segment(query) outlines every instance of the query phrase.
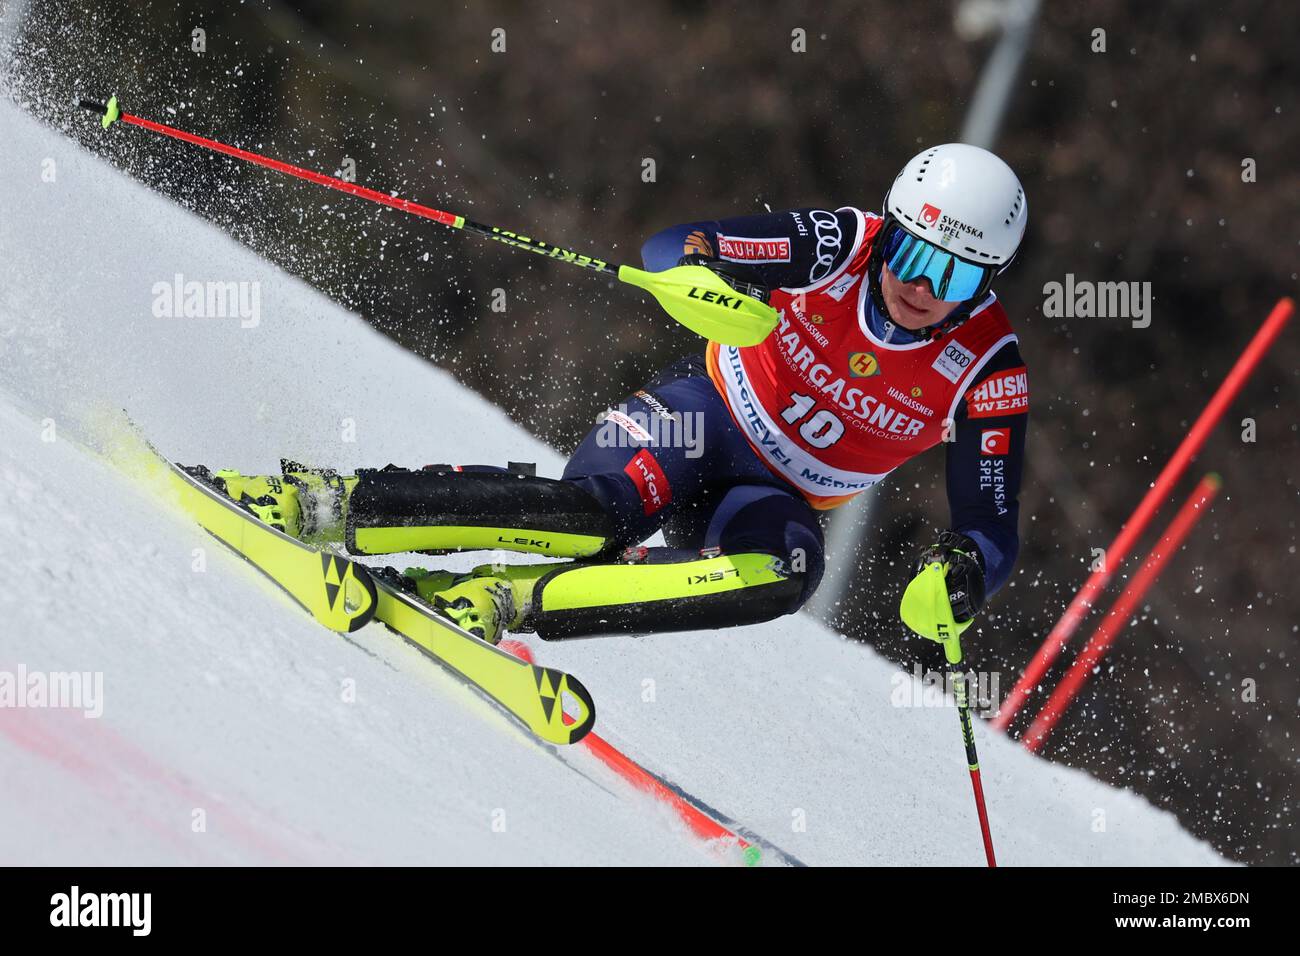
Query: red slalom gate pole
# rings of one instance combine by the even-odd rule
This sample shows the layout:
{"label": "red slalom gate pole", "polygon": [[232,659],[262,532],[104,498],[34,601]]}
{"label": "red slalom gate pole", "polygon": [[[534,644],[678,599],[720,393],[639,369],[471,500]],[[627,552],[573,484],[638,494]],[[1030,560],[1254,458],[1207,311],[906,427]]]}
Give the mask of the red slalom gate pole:
{"label": "red slalom gate pole", "polygon": [[[649,794],[655,799],[671,808],[680,820],[701,840],[708,841],[720,840],[733,842],[740,850],[745,866],[757,866],[762,860],[762,849],[716,821],[666,785],[656,776],[592,731],[582,738],[579,744],[584,746],[598,759],[634,787]],[[501,643],[500,648],[529,663],[535,663],[530,647],[518,641],[506,640]],[[561,715],[567,724],[572,719],[566,714]]]}
{"label": "red slalom gate pole", "polygon": [[1093,572],[1076,594],[990,723],[995,729],[1006,730],[1025,703],[1029,695],[1042,680],[1107,585],[1115,569],[1121,565],[1153,517],[1221,418],[1292,316],[1295,302],[1285,296],[1277,302],[1254,337],[1240,356],[1168,462],[1106,552],[1102,568]]}
{"label": "red slalom gate pole", "polygon": [[1141,601],[1171,558],[1180,548],[1190,532],[1206,511],[1221,487],[1219,475],[1211,473],[1204,477],[1181,507],[1160,539],[1092,636],[1022,738],[1023,745],[1032,752],[1037,753],[1081,689],[1086,684],[1098,663],[1133,616]]}

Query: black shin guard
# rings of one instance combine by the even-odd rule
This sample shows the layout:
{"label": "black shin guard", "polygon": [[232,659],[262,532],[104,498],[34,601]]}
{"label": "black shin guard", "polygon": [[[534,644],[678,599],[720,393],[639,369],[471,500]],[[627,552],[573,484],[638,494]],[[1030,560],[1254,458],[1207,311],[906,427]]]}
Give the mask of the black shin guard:
{"label": "black shin guard", "polygon": [[678,554],[649,552],[649,559],[634,563],[565,565],[538,579],[526,625],[546,641],[607,634],[639,634],[713,629],[758,623],[796,611],[804,601],[804,573],[793,571],[780,559],[762,552],[682,559]]}
{"label": "black shin guard", "polygon": [[472,550],[500,549],[562,557],[591,557],[606,547],[610,538],[609,518],[594,497],[570,482],[505,472],[463,472],[429,469],[417,471],[391,470],[358,472],[358,482],[350,497],[346,529],[346,547],[355,554],[382,554],[413,551],[437,553]]}

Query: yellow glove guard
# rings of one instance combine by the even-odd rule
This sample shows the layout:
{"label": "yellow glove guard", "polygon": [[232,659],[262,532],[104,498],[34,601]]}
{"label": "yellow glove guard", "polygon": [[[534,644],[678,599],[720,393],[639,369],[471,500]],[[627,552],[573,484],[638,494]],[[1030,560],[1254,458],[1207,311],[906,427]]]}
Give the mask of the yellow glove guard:
{"label": "yellow glove guard", "polygon": [[948,663],[956,664],[961,662],[960,636],[974,621],[959,623],[955,621],[947,590],[946,575],[949,566],[945,563],[933,562],[921,570],[907,586],[900,605],[900,617],[911,630],[921,636],[944,644]]}

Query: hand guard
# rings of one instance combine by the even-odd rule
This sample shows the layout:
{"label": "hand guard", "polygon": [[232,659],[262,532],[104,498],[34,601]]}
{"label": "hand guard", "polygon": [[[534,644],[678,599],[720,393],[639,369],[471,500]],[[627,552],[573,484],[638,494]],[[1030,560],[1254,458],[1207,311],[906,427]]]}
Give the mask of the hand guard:
{"label": "hand guard", "polygon": [[900,608],[900,615],[907,626],[923,637],[947,643],[965,631],[985,600],[985,584],[982,555],[972,539],[958,532],[944,531],[936,543],[925,550],[917,563],[915,576],[905,592]]}
{"label": "hand guard", "polygon": [[916,566],[916,573],[920,573],[927,565],[936,562],[946,563],[948,567],[946,573],[947,589],[955,620],[959,623],[971,621],[981,608],[985,600],[985,580],[982,554],[974,541],[966,535],[951,531],[945,531],[940,534],[938,541],[924,551]]}
{"label": "hand guard", "polygon": [[769,304],[770,290],[761,280],[756,278],[751,268],[742,264],[729,262],[701,254],[689,254],[681,257],[678,261],[677,266],[696,265],[703,266],[716,274],[729,286],[736,291],[759,301],[765,304]]}

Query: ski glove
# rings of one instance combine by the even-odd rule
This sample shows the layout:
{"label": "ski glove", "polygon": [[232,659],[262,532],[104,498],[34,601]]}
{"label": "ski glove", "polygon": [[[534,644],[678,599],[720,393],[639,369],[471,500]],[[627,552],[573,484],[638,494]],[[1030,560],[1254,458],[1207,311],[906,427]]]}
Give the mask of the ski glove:
{"label": "ski glove", "polygon": [[770,301],[770,290],[764,282],[757,277],[752,267],[726,261],[702,254],[690,254],[680,257],[677,266],[697,265],[705,267],[719,276],[725,283],[736,291],[766,304]]}
{"label": "ski glove", "polygon": [[[983,605],[985,598],[985,580],[982,554],[972,539],[958,532],[944,531],[936,543],[925,549],[917,563],[914,577],[905,594],[899,611],[904,623],[920,635],[943,643],[963,631]],[[943,568],[941,576],[936,566]]]}

